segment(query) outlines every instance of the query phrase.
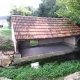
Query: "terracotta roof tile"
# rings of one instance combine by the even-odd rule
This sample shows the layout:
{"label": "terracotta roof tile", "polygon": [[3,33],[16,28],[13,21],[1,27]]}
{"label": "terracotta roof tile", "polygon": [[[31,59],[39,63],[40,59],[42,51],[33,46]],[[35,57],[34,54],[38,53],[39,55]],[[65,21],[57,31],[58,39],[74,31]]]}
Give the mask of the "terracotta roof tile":
{"label": "terracotta roof tile", "polygon": [[11,16],[11,24],[12,24],[14,28],[14,32],[16,39],[35,39],[50,38],[65,37],[67,36],[80,35],[80,30],[79,26],[78,26],[74,24],[67,18],[53,18],[39,17],[25,16],[24,16],[15,15]]}
{"label": "terracotta roof tile", "polygon": [[16,35],[18,35],[18,32],[13,33]]}
{"label": "terracotta roof tile", "polygon": [[71,36],[71,34],[69,33],[64,34],[67,36]]}

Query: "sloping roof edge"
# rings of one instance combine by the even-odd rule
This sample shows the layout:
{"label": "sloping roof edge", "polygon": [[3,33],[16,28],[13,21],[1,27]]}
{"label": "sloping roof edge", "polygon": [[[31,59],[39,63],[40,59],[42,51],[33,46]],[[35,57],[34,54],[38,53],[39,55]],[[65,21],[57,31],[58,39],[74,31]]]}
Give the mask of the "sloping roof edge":
{"label": "sloping roof edge", "polygon": [[80,27],[73,23],[67,18],[51,18],[43,17],[29,16],[14,15],[12,15],[11,18],[11,23],[12,21],[11,25],[12,24],[14,28],[14,31],[16,39],[21,39],[19,40],[26,39],[38,39],[53,38],[64,37],[69,36],[73,36],[80,35]]}

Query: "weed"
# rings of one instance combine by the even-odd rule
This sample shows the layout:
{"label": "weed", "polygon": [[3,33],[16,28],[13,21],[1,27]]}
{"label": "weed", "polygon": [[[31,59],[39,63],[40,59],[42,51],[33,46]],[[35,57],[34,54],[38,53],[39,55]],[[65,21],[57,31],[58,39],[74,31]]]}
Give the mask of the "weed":
{"label": "weed", "polygon": [[10,78],[14,80],[26,80],[31,79],[32,80],[33,79],[34,80],[41,77],[41,78],[45,79],[52,80],[53,78],[65,76],[69,74],[71,74],[75,72],[80,71],[80,61],[76,60],[71,61],[63,62],[57,63],[59,62],[46,63],[42,66],[41,66],[37,69],[32,69],[29,65],[23,66],[20,67],[16,69],[15,67],[13,68],[3,69],[5,68],[0,68],[0,75],[1,77],[5,77]]}

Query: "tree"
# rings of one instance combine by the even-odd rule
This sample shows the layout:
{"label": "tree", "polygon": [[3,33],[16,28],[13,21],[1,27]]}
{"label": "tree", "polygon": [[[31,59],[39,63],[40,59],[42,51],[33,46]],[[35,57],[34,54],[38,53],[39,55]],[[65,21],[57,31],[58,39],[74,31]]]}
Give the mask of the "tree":
{"label": "tree", "polygon": [[[10,12],[11,15],[17,15],[30,16],[32,13],[32,7],[28,7],[20,6],[16,7],[18,6],[14,5],[13,6]],[[10,24],[11,16],[9,16],[8,15],[7,20],[9,24],[10,27]]]}
{"label": "tree", "polygon": [[7,21],[10,29],[11,24],[10,19],[11,21],[11,16],[8,16],[7,19]]}
{"label": "tree", "polygon": [[56,13],[55,15],[56,10],[60,9],[59,8],[58,4],[57,6],[56,4],[56,0],[42,0],[42,2],[39,6],[38,10],[35,11],[35,13],[37,16],[46,17],[58,17]]}
{"label": "tree", "polygon": [[12,16],[13,15],[17,15],[30,16],[31,14],[31,12],[28,7],[20,6],[18,6],[18,7],[14,5],[10,12]]}
{"label": "tree", "polygon": [[68,1],[64,0],[57,0],[57,4],[61,6],[61,7],[56,13],[58,16],[63,17],[67,17],[71,19],[74,23],[79,24],[80,24],[80,0],[66,0]]}

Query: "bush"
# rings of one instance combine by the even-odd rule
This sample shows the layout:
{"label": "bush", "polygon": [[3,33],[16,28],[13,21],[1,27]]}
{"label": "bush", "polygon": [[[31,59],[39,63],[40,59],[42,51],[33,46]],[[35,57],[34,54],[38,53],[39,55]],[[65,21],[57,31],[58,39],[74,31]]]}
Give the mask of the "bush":
{"label": "bush", "polygon": [[6,69],[2,68],[0,68],[0,77],[5,77],[10,78],[14,80],[35,80],[37,78],[43,78],[43,80],[45,79],[49,80],[53,80],[53,78],[65,76],[72,73],[79,71],[80,71],[80,61],[76,60],[74,60],[72,61],[63,62],[57,63],[59,62],[45,63],[42,67],[41,65],[38,69],[34,69],[32,68],[28,65],[19,67],[19,68],[14,67]]}
{"label": "bush", "polygon": [[13,48],[13,44],[12,40],[9,39],[5,40],[2,38],[1,39],[0,46],[0,50],[12,50]]}

